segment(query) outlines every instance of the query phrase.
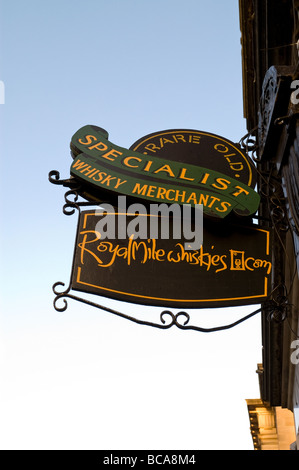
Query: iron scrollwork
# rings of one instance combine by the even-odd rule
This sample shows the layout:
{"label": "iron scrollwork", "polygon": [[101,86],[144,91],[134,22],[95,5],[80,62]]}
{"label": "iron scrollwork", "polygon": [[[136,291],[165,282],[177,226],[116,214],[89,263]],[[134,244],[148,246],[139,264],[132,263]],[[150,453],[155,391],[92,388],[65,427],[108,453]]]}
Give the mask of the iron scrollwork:
{"label": "iron scrollwork", "polygon": [[85,207],[99,205],[101,201],[99,200],[90,201],[85,199],[86,200],[79,200],[80,197],[84,199],[84,189],[81,185],[76,178],[72,177],[68,179],[60,179],[60,174],[57,170],[52,170],[48,176],[49,182],[56,185],[59,185],[70,188],[64,195],[65,203],[63,206],[63,213],[66,215],[73,215],[76,210],[81,211],[81,207]]}
{"label": "iron scrollwork", "polygon": [[[219,331],[229,329],[239,324],[252,317],[261,311],[261,308],[260,308],[240,319],[230,324],[222,326],[207,328],[191,325],[189,324],[190,316],[187,312],[183,311],[176,313],[174,313],[169,310],[165,310],[160,313],[160,323],[156,323],[139,319],[130,315],[124,313],[96,303],[84,298],[79,297],[70,293],[71,288],[70,284],[63,292],[56,291],[58,286],[64,286],[65,284],[61,282],[56,282],[53,286],[53,291],[56,296],[53,303],[55,310],[59,312],[63,312],[67,309],[68,305],[66,298],[78,301],[90,306],[95,307],[112,314],[141,325],[149,326],[165,330],[175,326],[182,330],[191,330],[206,333]],[[58,306],[57,302],[63,300],[63,306]],[[165,320],[168,316],[169,321]],[[182,322],[178,321],[183,318]]]}
{"label": "iron scrollwork", "polygon": [[257,157],[258,145],[257,140],[256,133],[258,129],[258,126],[257,126],[249,132],[243,137],[240,139],[239,144],[242,150],[245,151],[246,155],[254,162],[259,162],[260,160],[258,156]]}
{"label": "iron scrollwork", "polygon": [[[165,330],[175,326],[182,330],[190,330],[207,333],[230,329],[252,317],[263,310],[260,308],[242,318],[241,318],[230,324],[226,325],[208,328],[204,328],[199,326],[190,325],[190,314],[182,310],[175,314],[169,310],[163,310],[160,314],[160,323],[152,322],[140,319],[103,305],[101,305],[72,293],[72,285],[71,280],[67,287],[63,290],[59,292],[59,287],[65,287],[65,283],[59,281],[53,284],[52,289],[55,295],[53,303],[54,309],[58,312],[63,313],[67,308],[69,299],[97,308],[117,316],[131,321],[140,325],[150,326],[156,328]],[[66,192],[64,196],[65,203],[63,207],[63,213],[66,215],[73,215],[77,210],[80,215],[82,206],[91,206],[100,205],[104,203],[103,201],[92,202],[78,200],[82,194],[82,187],[74,178],[66,179],[60,179],[60,173],[54,170],[49,173],[49,181],[54,184],[70,188]],[[63,305],[58,305],[61,300]]]}

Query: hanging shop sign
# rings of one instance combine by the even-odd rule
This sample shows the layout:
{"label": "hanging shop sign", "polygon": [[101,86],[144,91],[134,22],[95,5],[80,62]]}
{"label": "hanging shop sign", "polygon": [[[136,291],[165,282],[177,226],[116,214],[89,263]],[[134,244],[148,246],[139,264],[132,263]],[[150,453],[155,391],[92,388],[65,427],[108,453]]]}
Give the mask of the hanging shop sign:
{"label": "hanging shop sign", "polygon": [[192,206],[202,204],[205,216],[224,219],[231,211],[239,216],[250,216],[258,210],[260,196],[254,191],[255,179],[255,171],[249,160],[236,145],[221,137],[198,131],[187,130],[167,131],[151,135],[139,140],[129,149],[117,146],[108,140],[108,133],[100,127],[88,125],[78,130],[71,139],[71,150],[74,160],[70,168],[71,175],[83,183],[90,193],[112,200],[118,193],[133,198],[141,199],[145,202],[188,204]]}
{"label": "hanging shop sign", "polygon": [[[270,231],[256,226],[245,227],[225,224],[220,233],[215,224],[205,224],[203,228],[203,244],[198,250],[187,250],[183,240],[174,238],[171,229],[169,239],[137,239],[128,235],[122,238],[104,238],[101,221],[104,216],[106,225],[115,223],[115,233],[119,233],[117,224],[123,224],[126,215],[126,224],[130,223],[132,216],[125,214],[100,214],[92,209],[80,213],[75,247],[71,281],[71,287],[76,290],[124,301],[150,305],[182,308],[210,308],[261,303],[267,298],[269,291],[271,269],[270,246]],[[144,215],[146,222],[150,222],[151,215]]]}

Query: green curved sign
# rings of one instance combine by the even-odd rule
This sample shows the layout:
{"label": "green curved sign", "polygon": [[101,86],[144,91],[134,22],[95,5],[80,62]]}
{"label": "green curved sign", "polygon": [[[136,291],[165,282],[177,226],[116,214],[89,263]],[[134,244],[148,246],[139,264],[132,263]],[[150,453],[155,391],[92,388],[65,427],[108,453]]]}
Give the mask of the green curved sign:
{"label": "green curved sign", "polygon": [[238,215],[249,216],[257,211],[260,201],[259,195],[250,187],[234,178],[217,171],[192,164],[165,159],[154,155],[148,155],[118,146],[108,140],[108,134],[104,129],[91,125],[87,125],[78,130],[71,139],[71,148],[74,159],[70,171],[73,176],[96,189],[101,193],[110,192],[158,203],[166,203],[189,204],[193,206],[202,203],[204,214],[219,218],[224,218],[232,211]]}

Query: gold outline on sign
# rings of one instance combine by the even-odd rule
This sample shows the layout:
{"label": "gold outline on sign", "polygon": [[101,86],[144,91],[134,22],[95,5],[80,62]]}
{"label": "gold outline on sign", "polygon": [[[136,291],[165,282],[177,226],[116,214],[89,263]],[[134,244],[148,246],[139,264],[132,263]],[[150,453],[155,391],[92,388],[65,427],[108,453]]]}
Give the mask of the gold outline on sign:
{"label": "gold outline on sign", "polygon": [[[208,302],[232,301],[237,300],[255,299],[256,298],[267,297],[268,281],[267,277],[264,278],[264,293],[251,296],[229,298],[213,299],[173,299],[158,297],[146,296],[139,294],[124,292],[88,283],[81,280],[81,268],[82,267],[78,266],[76,278],[76,282],[80,284],[95,288],[100,290],[114,293],[125,296],[139,298],[155,300],[162,301],[169,301],[174,303],[179,302],[193,303]],[[266,254],[269,255],[270,249],[270,232],[266,230],[258,228],[253,227],[249,228],[255,230],[266,233]],[[95,215],[95,211],[84,213],[83,225],[82,229],[86,229],[87,217],[91,215]],[[116,213],[106,213],[102,215],[131,215],[128,213]],[[150,214],[138,214],[143,216],[150,217]]]}
{"label": "gold outline on sign", "polygon": [[267,297],[267,292],[268,280],[266,276],[264,279],[264,293],[252,296],[238,297],[233,298],[211,299],[191,299],[193,300],[185,299],[171,299],[159,297],[146,296],[138,294],[129,293],[116,290],[91,284],[80,280],[81,272],[81,267],[78,267],[76,282],[79,284],[87,285],[87,286],[96,288],[100,290],[116,293],[121,295],[125,295],[130,297],[134,297],[155,300],[163,301],[180,302],[192,303],[207,302],[212,302],[229,301],[251,299],[263,297]]}

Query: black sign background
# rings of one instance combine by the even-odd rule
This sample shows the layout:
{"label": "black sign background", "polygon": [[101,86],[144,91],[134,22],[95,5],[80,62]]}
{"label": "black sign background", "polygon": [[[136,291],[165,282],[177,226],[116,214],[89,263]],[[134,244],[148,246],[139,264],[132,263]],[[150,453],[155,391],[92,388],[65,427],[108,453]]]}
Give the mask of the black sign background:
{"label": "black sign background", "polygon": [[159,156],[164,159],[193,164],[213,170],[217,171],[236,179],[254,189],[256,182],[256,169],[251,161],[241,149],[240,145],[215,134],[196,130],[182,129],[173,129],[151,133],[139,139],[135,143],[131,145],[130,149],[151,156]]}
{"label": "black sign background", "polygon": [[[269,290],[271,265],[269,249],[270,243],[270,231],[255,226],[245,227],[223,226],[220,233],[218,228],[205,224],[203,232],[203,246],[200,250],[190,251],[184,249],[185,240],[172,239],[118,240],[98,239],[95,231],[95,227],[100,218],[94,211],[85,211],[80,214],[74,257],[71,283],[72,289],[125,301],[156,306],[187,308],[206,308],[241,305],[260,303],[266,299]],[[128,222],[133,217],[127,217]],[[144,216],[149,221],[149,216]]]}

